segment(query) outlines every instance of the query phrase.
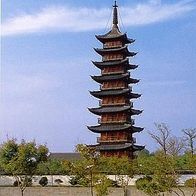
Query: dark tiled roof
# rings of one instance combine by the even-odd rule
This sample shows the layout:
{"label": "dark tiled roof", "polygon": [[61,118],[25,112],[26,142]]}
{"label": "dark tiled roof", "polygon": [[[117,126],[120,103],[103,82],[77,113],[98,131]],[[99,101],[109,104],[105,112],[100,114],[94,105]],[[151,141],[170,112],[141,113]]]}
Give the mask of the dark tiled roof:
{"label": "dark tiled roof", "polygon": [[104,35],[97,35],[96,38],[103,43],[104,43],[108,40],[115,40],[113,39],[118,40],[116,39],[121,40],[125,43],[132,43],[136,40],[132,39],[127,38],[127,37],[126,33],[122,34],[117,27],[115,30],[115,26],[113,29]]}
{"label": "dark tiled roof", "polygon": [[128,79],[130,75],[129,73],[124,73],[126,74],[119,74],[107,75],[95,76],[91,76],[93,80],[94,80],[100,83],[107,81],[115,80],[124,79]]}
{"label": "dark tiled roof", "polygon": [[132,145],[132,143],[125,143],[123,144],[118,144],[110,145],[112,144],[109,145],[105,144],[97,145],[96,149],[99,150],[118,150],[130,148]]}
{"label": "dark tiled roof", "polygon": [[144,149],[144,146],[134,145],[131,143],[126,143],[122,144],[101,144],[96,146],[96,149],[101,151],[102,150],[118,150],[130,148],[134,151],[136,151]]}
{"label": "dark tiled roof", "polygon": [[114,107],[116,106],[110,106],[112,107],[107,107],[93,108],[89,108],[90,111],[95,114],[109,113],[118,112],[126,111],[130,109],[132,107],[130,106],[118,106]]}
{"label": "dark tiled roof", "polygon": [[134,150],[132,151],[137,151],[142,150],[146,147],[145,146],[135,145],[133,145],[132,149]]}
{"label": "dark tiled roof", "polygon": [[89,92],[92,93],[90,94],[97,98],[100,98],[105,96],[114,95],[114,96],[117,95],[121,95],[126,94],[130,97],[128,98],[137,98],[141,96],[140,94],[131,93],[131,90],[128,88],[124,89],[118,90],[107,90],[97,91],[93,91]]}
{"label": "dark tiled roof", "polygon": [[137,83],[140,81],[137,79],[130,78],[129,79],[130,75],[129,73],[124,73],[126,74],[113,74],[107,75],[95,76],[91,76],[93,80],[94,80],[99,83],[102,83],[106,81],[117,80],[123,79],[127,81],[127,83]]}
{"label": "dark tiled roof", "polygon": [[136,83],[137,83],[141,80],[130,78],[129,77],[128,83],[133,83],[131,84]]}
{"label": "dark tiled roof", "polygon": [[128,64],[129,60],[128,62],[128,58],[126,58],[122,60],[111,61],[97,62],[92,61],[93,64],[96,65],[108,66],[109,64],[109,66],[116,65],[124,64],[124,63]]}
{"label": "dark tiled roof", "polygon": [[139,132],[143,130],[143,128],[139,127],[132,126],[132,124],[128,124],[128,123],[126,124],[103,124],[95,126],[87,126],[89,127],[87,128],[93,132],[98,133],[112,131],[123,131],[128,130],[132,132],[133,133],[135,132]]}
{"label": "dark tiled roof", "polygon": [[70,161],[77,160],[81,159],[81,157],[80,153],[50,153],[49,158],[50,159],[62,160],[66,160]]}
{"label": "dark tiled roof", "polygon": [[117,53],[122,52],[126,54],[126,56],[134,56],[138,53],[133,52],[129,52],[128,50],[128,46],[124,46],[119,48],[103,49],[95,48],[94,49],[98,54],[102,55],[108,53]]}
{"label": "dark tiled roof", "polygon": [[143,112],[140,110],[136,110],[131,108],[131,106],[113,106],[107,107],[103,106],[105,107],[93,108],[89,108],[89,111],[95,114],[100,115],[98,114],[109,113],[113,113],[118,112],[129,111],[131,115],[137,115]]}
{"label": "dark tiled roof", "polygon": [[128,58],[126,58],[122,60],[117,60],[113,61],[115,60],[109,61],[96,62],[92,61],[92,62],[95,66],[101,69],[108,66],[113,66],[125,64],[127,69],[134,69],[138,67],[138,65],[135,65],[129,64],[129,62]]}

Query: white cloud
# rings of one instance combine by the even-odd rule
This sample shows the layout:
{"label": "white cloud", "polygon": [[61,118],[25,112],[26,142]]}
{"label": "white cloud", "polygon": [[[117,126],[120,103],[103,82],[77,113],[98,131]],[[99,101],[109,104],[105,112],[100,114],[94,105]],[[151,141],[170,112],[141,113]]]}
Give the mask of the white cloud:
{"label": "white cloud", "polygon": [[56,78],[55,78],[48,74],[36,74],[32,75],[16,74],[10,74],[10,77],[8,78],[3,80],[3,85],[2,83],[3,89],[3,94],[11,96],[23,96],[23,97],[27,96],[31,96],[34,94],[39,94],[41,93],[50,91],[55,89],[61,86],[61,82]]}
{"label": "white cloud", "polygon": [[[10,18],[2,23],[2,36],[8,36],[20,34],[24,34],[41,32],[56,31],[73,32],[88,31],[97,29],[101,29],[105,28],[110,11],[110,9],[103,8],[98,10],[93,8],[73,8],[64,6],[66,7],[53,7],[45,8],[40,11],[36,13],[30,14],[28,13]],[[159,0],[151,0],[147,3],[134,5],[136,6],[121,7],[120,10],[123,20],[124,25],[128,26],[145,25],[166,20],[180,16],[196,8],[193,1],[179,1],[178,3],[170,4],[164,4]]]}

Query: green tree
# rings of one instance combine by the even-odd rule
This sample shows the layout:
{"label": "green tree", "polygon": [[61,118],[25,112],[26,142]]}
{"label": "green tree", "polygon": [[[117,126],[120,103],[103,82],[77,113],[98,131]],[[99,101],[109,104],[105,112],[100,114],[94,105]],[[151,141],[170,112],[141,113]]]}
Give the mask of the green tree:
{"label": "green tree", "polygon": [[[185,194],[183,190],[179,184],[179,176],[176,157],[169,155],[165,155],[165,153],[161,151],[159,151],[152,157],[147,162],[143,161],[139,166],[140,170],[145,176],[144,178],[137,181],[136,185],[138,189],[142,190],[149,195],[156,195],[162,192],[172,192],[177,195],[179,196],[181,195],[185,196]],[[195,192],[193,192],[192,195],[193,196]]]}
{"label": "green tree", "polygon": [[112,186],[111,180],[108,179],[105,175],[101,174],[97,176],[98,180],[96,184],[95,183],[95,188],[96,196],[107,196],[109,194],[109,190],[108,188]]}
{"label": "green tree", "polygon": [[83,144],[78,144],[76,147],[76,151],[80,153],[81,155],[81,160],[77,161],[72,164],[72,173],[74,174],[73,178],[79,182],[77,183],[79,183],[84,186],[88,185],[89,186],[91,191],[91,195],[93,196],[93,188],[97,181],[98,166],[99,160],[99,155],[96,150],[95,148],[89,147]]}
{"label": "green tree", "polygon": [[101,166],[102,171],[103,171],[108,174],[114,174],[115,176],[115,180],[118,182],[119,186],[123,188],[124,194],[125,195],[126,195],[127,189],[128,184],[130,179],[131,178],[135,175],[136,171],[136,167],[135,160],[130,160],[126,157],[120,157],[122,158],[116,157],[102,157],[99,165]]}
{"label": "green tree", "polygon": [[47,161],[48,150],[46,146],[44,145],[38,145],[37,146],[35,142],[27,142],[23,140],[19,145],[16,141],[17,140],[11,139],[13,140],[9,140],[1,145],[0,152],[0,164],[3,169],[6,173],[11,174],[14,176],[17,181],[21,191],[21,195],[23,196],[25,190],[28,185],[29,187],[31,180],[32,182],[32,177],[35,173],[38,165],[39,163]]}

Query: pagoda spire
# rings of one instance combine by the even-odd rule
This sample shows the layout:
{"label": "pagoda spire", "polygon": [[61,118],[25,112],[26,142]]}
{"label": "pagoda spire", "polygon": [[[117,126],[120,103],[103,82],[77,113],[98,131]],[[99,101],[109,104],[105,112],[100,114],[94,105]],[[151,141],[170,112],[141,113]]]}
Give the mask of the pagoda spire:
{"label": "pagoda spire", "polygon": [[116,26],[118,25],[118,13],[117,6],[118,8],[116,1],[115,2],[113,6],[113,25]]}

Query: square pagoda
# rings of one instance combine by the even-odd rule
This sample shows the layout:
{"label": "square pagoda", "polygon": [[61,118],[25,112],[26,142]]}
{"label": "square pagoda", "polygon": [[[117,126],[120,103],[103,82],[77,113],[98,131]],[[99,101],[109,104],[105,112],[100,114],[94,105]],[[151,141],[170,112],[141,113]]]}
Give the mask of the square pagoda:
{"label": "square pagoda", "polygon": [[132,44],[135,40],[129,39],[125,33],[121,33],[118,26],[118,12],[116,2],[113,8],[113,25],[111,30],[104,35],[97,35],[96,38],[103,44],[103,48],[100,49],[96,48],[95,50],[102,58],[102,62],[93,62],[94,65],[101,70],[101,75],[97,76],[91,76],[93,80],[100,84],[100,91],[90,91],[91,95],[99,99],[99,108],[89,108],[90,112],[99,116],[97,126],[88,126],[89,130],[95,133],[99,133],[101,135],[97,139],[97,145],[90,145],[96,148],[100,152],[101,156],[116,156],[120,157],[124,156],[133,159],[135,151],[144,149],[144,146],[135,145],[136,140],[133,136],[134,133],[142,131],[143,128],[134,126],[134,120],[132,117],[143,112],[140,110],[134,109],[132,100],[140,97],[142,95],[132,92],[132,85],[138,83],[139,79],[133,79],[130,75],[129,70],[135,70],[138,66],[129,63],[129,58],[134,57],[137,53],[128,51],[128,44]]}

